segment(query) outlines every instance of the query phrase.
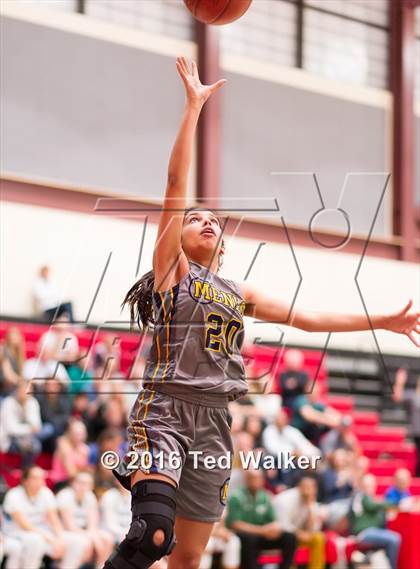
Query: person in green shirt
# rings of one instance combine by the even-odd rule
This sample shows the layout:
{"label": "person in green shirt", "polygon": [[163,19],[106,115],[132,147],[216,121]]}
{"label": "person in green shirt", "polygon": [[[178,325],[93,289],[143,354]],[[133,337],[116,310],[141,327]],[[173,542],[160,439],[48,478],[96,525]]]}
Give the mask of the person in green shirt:
{"label": "person in green shirt", "polygon": [[264,488],[264,476],[262,470],[245,470],[245,486],[239,488],[233,492],[229,498],[227,506],[227,514],[225,524],[227,528],[235,532],[241,540],[241,569],[258,569],[257,560],[260,550],[278,548],[282,550],[282,562],[278,565],[278,569],[289,569],[292,565],[297,543],[296,536],[292,533],[282,531],[280,524],[276,520],[276,515],[272,503],[270,494]]}
{"label": "person in green shirt", "polygon": [[377,548],[384,549],[392,569],[397,569],[398,556],[401,542],[401,537],[398,533],[385,528],[385,513],[387,509],[391,509],[396,506],[389,502],[375,499],[376,487],[377,487],[375,475],[369,474],[365,474],[361,481],[361,486],[360,491],[355,496],[352,501],[349,519],[351,531],[358,539],[359,543],[368,543]]}
{"label": "person in green shirt", "polygon": [[310,392],[308,387],[308,392],[297,397],[294,402],[291,425],[300,430],[311,443],[318,446],[321,435],[331,428],[335,428],[339,426],[342,418],[340,413],[333,408],[325,405],[319,401],[320,396],[318,384],[315,382]]}

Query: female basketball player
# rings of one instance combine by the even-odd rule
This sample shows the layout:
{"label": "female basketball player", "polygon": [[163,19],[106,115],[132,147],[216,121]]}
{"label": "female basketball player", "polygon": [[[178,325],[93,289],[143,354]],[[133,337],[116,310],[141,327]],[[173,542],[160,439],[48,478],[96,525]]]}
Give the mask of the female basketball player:
{"label": "female basketball player", "polygon": [[[212,211],[197,208],[186,210],[187,178],[191,160],[194,133],[200,113],[207,99],[225,83],[224,79],[208,86],[201,84],[195,62],[189,66],[184,58],[177,58],[176,66],[186,90],[186,104],[181,124],[169,162],[168,180],[153,258],[153,270],[142,277],[128,293],[123,304],[129,303],[132,319],[143,325],[154,324],[154,336],[141,390],[131,412],[128,433],[131,451],[113,472],[132,494],[132,523],[126,537],[105,565],[106,569],[142,569],[150,567],[154,561],[170,553],[168,569],[197,569],[214,523],[220,519],[226,502],[230,468],[216,461],[233,451],[230,433],[231,420],[227,402],[246,394],[247,387],[240,350],[243,339],[243,316],[248,315],[263,320],[288,324],[307,331],[336,332],[366,330],[371,326],[405,334],[417,345],[416,333],[420,331],[420,313],[409,312],[412,302],[396,314],[377,316],[351,315],[312,313],[296,310],[288,321],[289,305],[269,296],[247,284],[225,279],[218,275],[224,252],[220,221]],[[145,456],[152,457],[149,463],[140,463]]]}

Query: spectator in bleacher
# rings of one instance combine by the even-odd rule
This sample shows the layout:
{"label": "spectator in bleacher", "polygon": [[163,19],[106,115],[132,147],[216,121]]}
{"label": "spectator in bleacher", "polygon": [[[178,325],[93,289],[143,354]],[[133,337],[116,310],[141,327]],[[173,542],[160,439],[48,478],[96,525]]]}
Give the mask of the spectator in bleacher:
{"label": "spectator in bleacher", "polygon": [[299,545],[303,545],[309,548],[309,558],[308,569],[324,569],[325,565],[325,536],[321,530],[322,524],[322,516],[321,507],[317,500],[317,482],[314,476],[306,475],[301,478],[297,487],[286,490],[274,497],[273,503],[277,519],[283,529],[288,532],[296,536]]}
{"label": "spectator in bleacher", "polygon": [[98,502],[93,491],[93,478],[91,473],[82,471],[75,475],[69,486],[59,491],[56,497],[58,509],[61,517],[64,529],[71,532],[76,533],[83,537],[85,557],[89,562],[93,557],[95,568],[101,569],[114,547],[114,538],[110,532],[100,527],[100,519]]}
{"label": "spectator in bleacher", "polygon": [[57,447],[52,459],[52,469],[50,475],[51,480],[55,483],[55,487],[57,490],[65,485],[81,471],[87,470],[89,465],[89,448],[86,443],[87,437],[87,431],[84,423],[77,419],[71,417],[64,433],[57,441]]}
{"label": "spectator in bleacher", "polygon": [[341,419],[340,424],[326,433],[320,440],[320,447],[325,458],[329,459],[333,452],[339,449],[343,449],[354,453],[355,457],[361,455],[361,447],[356,437],[352,431],[353,421],[352,417],[349,415],[344,415]]}
{"label": "spectator in bleacher", "polygon": [[337,449],[331,455],[329,460],[330,466],[321,474],[318,495],[320,502],[324,503],[329,505],[328,510],[327,525],[332,528],[345,519],[348,512],[353,491],[353,472],[350,461],[352,455],[344,449]]}
{"label": "spectator in bleacher", "polygon": [[319,390],[318,383],[314,382],[311,391],[305,394],[297,396],[294,402],[291,425],[300,430],[314,445],[318,446],[321,436],[331,428],[335,428],[341,423],[341,414],[333,408],[319,401]]}
{"label": "spectator in bleacher", "polygon": [[[19,540],[14,537],[4,535],[0,532],[0,566],[6,569],[16,569],[21,566],[22,552],[22,544]],[[0,526],[3,527],[4,523]]]}
{"label": "spectator in bleacher", "polygon": [[96,440],[102,431],[107,428],[114,428],[119,429],[122,435],[124,436],[127,422],[127,415],[124,405],[124,401],[120,394],[116,395],[112,394],[109,398],[102,402],[97,409],[96,413],[90,418],[88,425],[89,439],[92,440]]}
{"label": "spectator in bleacher", "polygon": [[[273,425],[268,425],[264,430],[262,438],[263,446],[268,452],[268,454],[276,456],[279,452],[296,456],[320,456],[320,451],[298,429],[289,425],[289,419],[285,409],[280,409],[277,415],[276,421]],[[280,479],[286,486],[292,486],[297,481],[298,473],[293,469],[282,468],[281,472]]]}
{"label": "spectator in bleacher", "polygon": [[23,366],[25,359],[26,350],[25,339],[19,328],[15,326],[11,326],[5,333],[4,346],[4,356],[9,362],[15,374],[20,377],[22,376]]}
{"label": "spectator in bleacher", "polygon": [[225,524],[226,514],[226,508],[220,521],[214,524],[209,540],[200,562],[199,569],[211,569],[213,562],[213,556],[215,552],[221,554],[221,565],[223,569],[239,569],[240,563],[240,558],[241,542],[238,536],[234,533],[226,528]]}
{"label": "spectator in bleacher", "polygon": [[72,416],[81,420],[87,425],[91,419],[91,417],[95,414],[96,410],[92,405],[89,399],[89,395],[85,392],[80,392],[74,395],[72,403]]}
{"label": "spectator in bleacher", "polygon": [[253,437],[254,441],[254,448],[262,448],[262,436],[263,430],[266,426],[266,422],[261,419],[257,414],[250,414],[245,418],[243,428],[247,432]]}
{"label": "spectator in bleacher", "polygon": [[320,456],[320,450],[307,439],[300,430],[290,425],[288,416],[284,409],[280,409],[278,413],[274,424],[269,425],[264,429],[262,439],[263,445],[268,452],[275,455],[280,452],[289,453],[298,456],[302,455],[311,456]]}
{"label": "spectator in bleacher", "polygon": [[349,462],[349,454],[343,449],[337,449],[332,454],[329,461],[330,465],[321,475],[320,491],[321,501],[325,503],[330,503],[337,500],[348,499],[351,495],[353,490],[352,479],[353,474]]}
{"label": "spectator in bleacher", "polygon": [[264,477],[261,470],[246,470],[245,475],[245,485],[230,493],[227,506],[227,514],[225,524],[227,528],[235,532],[241,540],[241,569],[254,569],[258,568],[257,561],[260,551],[269,548],[281,548],[283,561],[278,565],[278,569],[288,569],[292,566],[296,545],[296,537],[280,525],[276,519],[271,496],[264,488]]}
{"label": "spectator in bleacher", "polygon": [[96,377],[102,378],[102,373],[107,367],[108,362],[112,360],[116,361],[116,369],[120,369],[121,355],[121,349],[118,336],[113,333],[107,333],[102,336],[101,340],[94,345],[93,350],[93,369]]}
{"label": "spectator in bleacher", "polygon": [[296,398],[305,393],[305,387],[307,384],[310,376],[303,370],[304,362],[304,355],[300,350],[294,349],[287,349],[284,355],[284,369],[277,377],[277,390],[281,393],[283,406],[291,410],[293,409]]}
{"label": "spectator in bleacher", "polygon": [[101,432],[95,444],[91,448],[90,463],[96,465],[94,476],[94,489],[96,496],[100,499],[104,492],[115,487],[115,478],[109,468],[105,468],[101,462],[101,458],[104,452],[109,451],[115,452],[121,456],[123,456],[127,449],[127,441],[122,435],[120,429],[106,429]]}
{"label": "spectator in bleacher", "polygon": [[393,479],[394,483],[386,490],[384,497],[387,502],[395,505],[406,511],[412,509],[414,505],[414,501],[412,498],[412,494],[410,491],[410,487],[412,478],[409,470],[405,468],[400,468],[395,471]]}
{"label": "spectator in bleacher", "polygon": [[43,441],[43,450],[51,454],[54,452],[57,438],[63,434],[72,412],[72,402],[66,385],[56,379],[49,379],[44,384],[43,388],[35,392],[35,397],[39,403],[42,423],[51,426],[51,435]]}
{"label": "spectator in bleacher", "polygon": [[3,398],[11,394],[14,389],[19,381],[20,377],[14,370],[12,365],[9,359],[5,354],[5,347],[4,342],[0,342],[0,398]]}
{"label": "spectator in bleacher", "polygon": [[87,368],[87,364],[85,351],[83,349],[78,352],[76,358],[71,361],[62,362],[70,379],[69,389],[71,394],[77,394],[81,392],[91,393],[94,388],[92,383],[93,377],[91,372]]}
{"label": "spectator in bleacher", "polygon": [[53,493],[45,484],[45,472],[37,466],[32,466],[23,472],[21,484],[7,492],[5,498],[3,506],[5,517],[4,534],[19,540],[22,546],[19,564],[9,569],[40,569],[44,555],[47,555],[54,559],[59,560],[58,566],[62,569],[78,569],[83,561],[83,539],[76,533],[64,531],[57,512],[56,499]]}
{"label": "spectator in bleacher", "polygon": [[115,487],[110,488],[103,493],[99,503],[103,528],[113,535],[115,545],[122,541],[130,526],[131,522],[131,493],[127,491],[124,487],[115,481]]}
{"label": "spectator in bleacher", "polygon": [[384,549],[392,569],[397,569],[397,563],[401,540],[401,535],[384,527],[386,522],[385,515],[386,509],[395,508],[393,504],[375,498],[376,490],[376,479],[374,475],[370,474],[366,474],[361,481],[361,487],[352,500],[349,518],[351,532],[355,535],[360,543],[367,543],[375,547]]}
{"label": "spectator in bleacher", "polygon": [[53,321],[54,317],[60,317],[63,313],[67,314],[70,321],[74,323],[73,312],[73,307],[71,302],[61,302],[61,297],[57,287],[50,277],[50,271],[49,266],[45,265],[40,268],[38,274],[34,282],[32,291],[33,293],[34,307],[36,312],[42,315],[43,319],[49,323]]}
{"label": "spectator in bleacher", "polygon": [[232,492],[239,487],[245,485],[245,471],[243,470],[242,463],[240,456],[241,451],[245,456],[252,452],[255,447],[254,444],[254,439],[250,433],[241,430],[235,433],[233,437],[233,444],[234,450],[232,462],[232,468],[229,487],[231,492]]}
{"label": "spectator in bleacher", "polygon": [[107,449],[106,444],[111,445],[108,447],[121,455],[125,453],[127,449],[127,444],[124,432],[119,427],[108,427],[102,430],[96,440],[94,440],[89,443],[90,449],[89,461],[91,465],[96,465],[100,463],[101,453]]}
{"label": "spectator in bleacher", "polygon": [[42,388],[43,381],[46,379],[55,378],[66,384],[69,382],[69,377],[63,365],[56,359],[55,355],[56,351],[55,346],[45,339],[42,335],[37,344],[37,352],[35,356],[26,360],[23,367],[23,377],[29,381],[35,380],[33,382],[35,389]]}
{"label": "spectator in bleacher", "polygon": [[278,411],[282,404],[282,397],[277,393],[272,393],[272,379],[270,374],[270,370],[260,372],[261,377],[256,377],[254,366],[252,361],[248,361],[245,365],[245,370],[248,381],[248,386],[249,390],[247,395],[232,403],[232,408],[242,413],[244,417],[251,415],[256,415],[263,419],[265,423],[270,423],[274,421]]}
{"label": "spectator in bleacher", "polygon": [[66,313],[63,313],[49,328],[46,332],[43,333],[40,339],[43,343],[43,345],[49,347],[55,360],[62,362],[64,364],[70,364],[81,359],[79,355],[79,342],[77,337]]}
{"label": "spectator in bleacher", "polygon": [[40,410],[38,401],[31,394],[26,391],[28,387],[25,381],[21,380],[15,389],[12,394],[3,399],[1,406],[0,419],[0,448],[2,452],[18,453],[22,455],[22,463],[24,467],[28,466],[33,463],[36,457],[42,451],[42,441],[48,438],[51,434],[51,426],[42,424]]}
{"label": "spectator in bleacher", "polygon": [[414,388],[406,388],[408,376],[407,370],[401,368],[397,371],[393,394],[392,396],[394,401],[398,403],[403,403],[407,409],[410,426],[410,434],[415,443],[417,451],[416,476],[420,476],[420,376],[417,376],[416,382]]}

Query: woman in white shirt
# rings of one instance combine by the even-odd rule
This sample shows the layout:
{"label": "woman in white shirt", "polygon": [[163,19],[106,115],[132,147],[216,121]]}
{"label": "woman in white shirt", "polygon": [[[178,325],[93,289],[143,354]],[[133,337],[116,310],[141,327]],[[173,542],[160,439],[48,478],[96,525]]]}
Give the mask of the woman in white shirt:
{"label": "woman in white shirt", "polygon": [[126,490],[123,486],[117,483],[117,487],[107,490],[102,496],[100,500],[100,508],[103,527],[112,534],[116,544],[120,543],[129,529],[131,522],[131,493]]}
{"label": "woman in white shirt", "polygon": [[70,486],[60,491],[57,495],[57,501],[58,507],[65,529],[82,535],[84,539],[87,553],[87,560],[94,558],[95,567],[102,568],[106,560],[112,552],[114,545],[114,539],[111,533],[105,530],[100,528],[99,517],[99,510],[97,500],[93,492],[93,478],[90,472],[81,471],[75,476]]}
{"label": "woman in white shirt", "polygon": [[42,564],[44,554],[58,560],[60,569],[78,569],[85,560],[84,556],[83,541],[77,533],[64,531],[57,513],[55,496],[45,484],[45,472],[37,466],[33,466],[24,471],[21,485],[11,489],[6,494],[3,506],[4,514],[4,535],[20,541],[21,551],[19,562],[16,566],[9,565],[10,569],[39,569]]}

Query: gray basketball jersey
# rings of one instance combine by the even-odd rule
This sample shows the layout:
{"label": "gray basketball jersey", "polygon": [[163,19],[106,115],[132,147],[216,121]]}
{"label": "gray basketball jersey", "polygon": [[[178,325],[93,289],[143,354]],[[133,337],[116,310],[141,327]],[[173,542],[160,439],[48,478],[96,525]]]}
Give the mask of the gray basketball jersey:
{"label": "gray basketball jersey", "polygon": [[244,337],[243,315],[245,308],[245,302],[239,287],[235,282],[221,277],[196,262],[189,261],[189,271],[182,280],[167,291],[153,293],[153,303],[155,322],[153,340],[146,366],[143,383],[144,387],[185,399],[192,402],[207,404],[226,402],[245,395],[248,390],[242,356],[240,352]]}

